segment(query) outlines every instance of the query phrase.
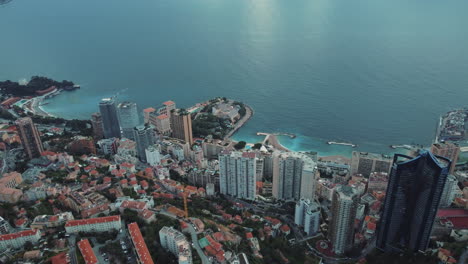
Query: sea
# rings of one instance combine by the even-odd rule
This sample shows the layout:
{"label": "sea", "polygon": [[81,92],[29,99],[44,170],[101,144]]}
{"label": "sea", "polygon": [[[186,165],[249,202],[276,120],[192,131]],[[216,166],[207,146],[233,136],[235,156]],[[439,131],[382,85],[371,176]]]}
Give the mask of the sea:
{"label": "sea", "polygon": [[[59,80],[67,79],[81,85],[81,90],[63,93],[47,102],[42,108],[54,115],[66,118],[88,119],[96,111],[100,98],[112,96],[136,102],[141,109],[158,105],[167,100],[173,100],[182,108],[218,96],[229,97],[248,104],[256,112],[251,119],[233,138],[253,143],[263,140],[256,132],[293,133],[297,138],[279,137],[283,145],[296,151],[316,151],[321,155],[349,155],[354,150],[391,154],[390,144],[431,144],[440,115],[452,109],[467,106],[468,99],[468,1],[464,0],[147,0],[14,0],[0,7],[0,80],[21,81],[37,74]],[[327,145],[327,141],[349,142],[359,146],[355,148],[336,145]]]}

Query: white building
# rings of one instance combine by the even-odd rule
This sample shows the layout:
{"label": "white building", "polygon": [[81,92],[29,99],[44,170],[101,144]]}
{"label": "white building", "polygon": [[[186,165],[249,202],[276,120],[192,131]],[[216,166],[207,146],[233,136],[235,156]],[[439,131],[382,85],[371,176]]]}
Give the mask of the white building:
{"label": "white building", "polygon": [[343,254],[352,248],[354,235],[354,225],[359,196],[357,192],[351,186],[340,185],[334,191],[331,211],[332,215],[332,219],[329,226],[329,239],[333,246],[333,252],[339,255]]}
{"label": "white building", "polygon": [[40,230],[36,230],[30,229],[32,230],[27,230],[15,233],[9,234],[0,235],[0,250],[2,251],[6,249],[11,248],[17,249],[18,248],[22,248],[26,242],[30,242],[34,244],[38,242],[38,241],[41,237],[41,233]]}
{"label": "white building", "polygon": [[160,152],[159,148],[155,145],[152,145],[145,149],[147,163],[151,165],[152,166],[156,166],[160,164],[161,158]]}
{"label": "white building", "polygon": [[12,228],[8,221],[7,221],[2,217],[0,217],[0,234],[7,234],[11,232],[9,231],[13,229]]}
{"label": "white building", "polygon": [[192,264],[192,256],[191,249],[189,243],[184,235],[180,232],[170,227],[165,226],[161,229],[159,233],[161,246],[165,249],[169,251],[179,258],[179,264]]}
{"label": "white building", "polygon": [[250,200],[254,200],[256,195],[256,172],[257,158],[255,153],[251,152],[225,152],[219,155],[220,167],[220,192],[223,194],[230,195],[234,197],[246,199]]}
{"label": "white building", "polygon": [[67,233],[90,232],[104,232],[114,230],[118,230],[122,228],[120,215],[114,215],[116,216],[111,216],[95,218],[78,220],[74,220],[68,221],[65,225],[65,229]]}
{"label": "white building", "polygon": [[214,183],[207,183],[206,186],[206,195],[211,196],[213,196],[215,193],[215,187]]}
{"label": "white building", "polygon": [[302,198],[313,200],[315,197],[315,185],[317,170],[316,164],[312,159],[312,158],[304,153],[296,152],[286,152],[284,153],[278,152],[273,153],[273,196],[278,199],[287,200],[298,200]]}
{"label": "white building", "polygon": [[296,204],[295,215],[295,221],[296,225],[303,227],[305,233],[309,236],[315,235],[319,231],[320,221],[320,208],[318,204],[312,201],[304,199],[302,199]]}
{"label": "white building", "polygon": [[452,203],[456,197],[455,198],[456,195],[459,190],[458,185],[458,181],[455,176],[450,174],[447,178],[441,198],[439,207],[442,208],[449,207]]}

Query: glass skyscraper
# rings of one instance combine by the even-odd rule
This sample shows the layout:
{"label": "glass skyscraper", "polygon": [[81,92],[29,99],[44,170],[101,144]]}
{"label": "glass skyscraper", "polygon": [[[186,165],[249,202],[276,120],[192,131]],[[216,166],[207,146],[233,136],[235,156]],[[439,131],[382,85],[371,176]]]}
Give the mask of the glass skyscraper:
{"label": "glass skyscraper", "polygon": [[105,98],[100,101],[99,107],[102,119],[102,124],[104,132],[104,138],[110,138],[114,137],[116,138],[120,138],[120,128],[117,109],[115,101],[113,98]]}
{"label": "glass skyscraper", "polygon": [[382,217],[377,234],[377,247],[385,251],[402,251],[409,250],[414,252],[426,250],[434,221],[451,164],[451,161],[445,158],[433,155],[432,153],[425,151],[415,158],[398,154],[395,155],[386,194]]}
{"label": "glass skyscraper", "polygon": [[137,104],[132,102],[123,102],[118,105],[118,108],[119,120],[121,131],[121,135],[123,138],[127,138],[135,141],[134,137],[133,130],[135,127],[140,125],[139,115],[138,112],[137,108]]}

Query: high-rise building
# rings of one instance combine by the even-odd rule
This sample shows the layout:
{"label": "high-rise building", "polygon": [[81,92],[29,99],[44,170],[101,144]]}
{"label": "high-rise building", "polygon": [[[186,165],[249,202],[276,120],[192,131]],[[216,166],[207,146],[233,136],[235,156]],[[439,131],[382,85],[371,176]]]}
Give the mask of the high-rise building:
{"label": "high-rise building", "polygon": [[184,234],[170,227],[165,226],[159,231],[160,241],[161,246],[165,249],[169,251],[178,257],[178,264],[192,264],[192,255],[190,245]]}
{"label": "high-rise building", "polygon": [[338,255],[342,255],[352,249],[353,243],[355,218],[358,205],[359,195],[352,187],[345,185],[336,186],[333,196],[331,211],[332,219],[329,228],[329,240],[331,241],[334,253]]}
{"label": "high-rise building", "polygon": [[398,154],[394,155],[392,171],[391,171],[382,214],[377,236],[377,247],[385,251],[402,251],[409,250],[414,252],[427,250],[430,235],[441,197],[447,178],[450,165],[450,160],[425,151],[421,153],[415,158]]}
{"label": "high-rise building", "polygon": [[133,129],[134,137],[135,141],[137,145],[137,149],[138,157],[144,162],[146,162],[146,149],[150,146],[154,144],[156,140],[155,132],[154,131],[154,127],[150,125],[145,125],[141,126],[138,126]]}
{"label": "high-rise building", "polygon": [[367,178],[373,172],[384,172],[389,173],[392,165],[392,160],[390,156],[380,154],[376,154],[365,152],[361,152],[353,151],[352,155],[351,166],[351,175],[360,174]]}
{"label": "high-rise building", "polygon": [[439,207],[443,208],[450,207],[450,206],[456,197],[457,191],[459,190],[458,187],[458,182],[457,178],[453,175],[449,174],[447,178],[441,198],[440,202]]}
{"label": "high-rise building", "polygon": [[313,200],[315,191],[315,176],[317,172],[316,163],[311,158],[311,157],[303,153],[297,152],[284,152],[286,153],[277,152],[273,154],[273,196],[278,199],[289,200],[298,200],[302,198]]}
{"label": "high-rise building", "polygon": [[456,144],[448,142],[444,143],[436,143],[431,146],[431,151],[434,155],[444,157],[450,159],[452,163],[449,172],[449,174],[453,174],[456,165],[459,157],[460,151],[460,147]]}
{"label": "high-rise building", "polygon": [[230,195],[234,197],[247,199],[250,200],[254,200],[256,195],[256,170],[257,158],[255,153],[251,152],[224,152],[219,155],[220,177],[220,192],[223,194]]}
{"label": "high-rise building", "polygon": [[186,143],[193,144],[192,124],[191,117],[190,113],[182,109],[175,109],[170,111],[170,120],[172,133],[172,137],[185,141]]}
{"label": "high-rise building", "polygon": [[133,135],[134,137],[133,130],[136,126],[140,125],[140,123],[137,106],[136,103],[130,102],[123,102],[119,104],[118,103],[118,108],[119,122],[121,130],[121,136],[125,138],[130,138],[128,139],[134,140]]}
{"label": "high-rise building", "polygon": [[305,233],[310,236],[315,235],[319,231],[320,221],[320,209],[319,205],[315,202],[307,199],[301,199],[296,203],[295,214],[295,224],[299,226],[303,227]]}
{"label": "high-rise building", "polygon": [[119,122],[118,113],[116,105],[114,98],[105,98],[100,101],[99,107],[102,120],[104,136],[106,138],[113,138],[111,137],[120,138],[121,136],[120,126]]}
{"label": "high-rise building", "polygon": [[102,117],[100,113],[98,112],[92,114],[91,120],[93,132],[93,137],[95,141],[97,141],[104,138],[104,133],[103,128]]}
{"label": "high-rise building", "polygon": [[37,128],[30,117],[24,117],[16,121],[16,124],[22,144],[23,148],[29,159],[37,158],[40,157],[42,152],[44,151],[41,139]]}

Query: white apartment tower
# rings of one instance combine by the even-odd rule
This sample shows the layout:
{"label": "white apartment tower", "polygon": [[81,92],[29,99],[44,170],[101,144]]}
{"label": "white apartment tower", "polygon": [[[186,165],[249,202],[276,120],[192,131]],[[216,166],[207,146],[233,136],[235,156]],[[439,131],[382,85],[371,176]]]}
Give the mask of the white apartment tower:
{"label": "white apartment tower", "polygon": [[332,215],[332,219],[329,228],[329,239],[333,246],[333,252],[338,255],[342,255],[353,247],[354,225],[359,196],[357,192],[351,186],[340,185],[334,191],[331,211]]}
{"label": "white apartment tower", "polygon": [[165,249],[169,251],[179,258],[178,264],[192,264],[192,258],[191,249],[189,243],[184,235],[180,232],[170,227],[164,226],[159,232],[161,246]]}
{"label": "white apartment tower", "polygon": [[303,153],[297,152],[275,152],[273,155],[273,196],[278,199],[287,200],[297,200],[304,198],[311,200],[314,200],[315,196],[315,185],[317,169],[316,164],[311,157]]}
{"label": "white apartment tower", "polygon": [[246,199],[250,200],[254,200],[256,195],[256,168],[258,159],[255,153],[251,152],[225,152],[219,155],[220,169],[220,192],[223,194],[230,195],[234,197]]}
{"label": "white apartment tower", "polygon": [[319,231],[320,221],[320,212],[319,205],[312,201],[306,199],[302,199],[296,204],[295,215],[295,221],[296,225],[303,227],[305,233],[309,236],[315,235]]}

